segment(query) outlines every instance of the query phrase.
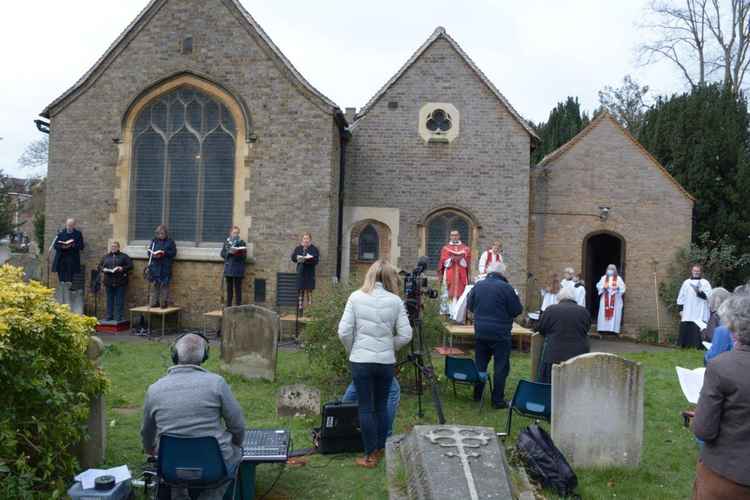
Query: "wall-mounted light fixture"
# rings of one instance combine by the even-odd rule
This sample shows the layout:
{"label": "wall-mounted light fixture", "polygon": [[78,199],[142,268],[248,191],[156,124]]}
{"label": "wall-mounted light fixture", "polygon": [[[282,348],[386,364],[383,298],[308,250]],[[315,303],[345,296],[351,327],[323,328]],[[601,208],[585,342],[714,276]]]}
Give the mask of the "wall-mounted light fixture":
{"label": "wall-mounted light fixture", "polygon": [[608,219],[610,212],[610,207],[602,206],[603,207],[599,207],[599,217],[602,222],[606,222]]}

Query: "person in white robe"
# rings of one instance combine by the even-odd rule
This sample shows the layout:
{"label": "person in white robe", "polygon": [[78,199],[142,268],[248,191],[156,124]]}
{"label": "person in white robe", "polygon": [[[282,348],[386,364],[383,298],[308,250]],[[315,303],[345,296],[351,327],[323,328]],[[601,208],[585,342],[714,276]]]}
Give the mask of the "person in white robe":
{"label": "person in white robe", "polygon": [[501,253],[502,249],[501,241],[497,240],[493,242],[493,243],[491,248],[483,252],[480,257],[478,265],[478,271],[480,275],[485,275],[487,272],[487,268],[491,263],[496,261],[503,263],[503,258]]}
{"label": "person in white robe", "polygon": [[560,283],[558,274],[553,274],[549,286],[540,290],[540,293],[542,297],[542,303],[540,309],[542,313],[550,306],[558,303],[557,295],[560,290]]}
{"label": "person in white robe", "polygon": [[586,290],[585,285],[579,274],[576,274],[574,278],[574,292],[576,303],[582,307],[586,307]]}
{"label": "person in white robe", "polygon": [[563,278],[560,283],[561,287],[572,287],[576,284],[575,277],[575,272],[574,268],[570,267],[566,267],[563,272]]}
{"label": "person in white robe", "polygon": [[710,310],[708,302],[708,298],[712,290],[709,281],[703,278],[701,266],[696,264],[691,267],[691,277],[684,281],[680,289],[676,303],[681,308],[681,320],[679,329],[678,346],[684,348],[702,348],[700,331],[705,328],[710,316]]}
{"label": "person in white robe", "polygon": [[613,263],[607,266],[606,274],[597,282],[597,291],[600,297],[597,324],[597,332],[603,332],[620,333],[622,317],[623,303],[623,296],[627,290],[624,282],[618,274],[617,268]]}

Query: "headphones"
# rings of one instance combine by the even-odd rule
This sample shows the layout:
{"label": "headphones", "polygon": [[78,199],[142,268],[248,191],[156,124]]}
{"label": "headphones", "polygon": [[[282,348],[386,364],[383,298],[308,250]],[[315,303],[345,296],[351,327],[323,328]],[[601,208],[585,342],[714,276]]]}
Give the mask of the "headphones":
{"label": "headphones", "polygon": [[174,342],[170,347],[171,358],[174,365],[179,364],[179,356],[176,348],[176,344],[186,335],[195,335],[201,337],[204,341],[204,354],[202,359],[201,364],[207,361],[209,357],[209,342],[207,338],[201,333],[197,332],[188,332],[177,337]]}

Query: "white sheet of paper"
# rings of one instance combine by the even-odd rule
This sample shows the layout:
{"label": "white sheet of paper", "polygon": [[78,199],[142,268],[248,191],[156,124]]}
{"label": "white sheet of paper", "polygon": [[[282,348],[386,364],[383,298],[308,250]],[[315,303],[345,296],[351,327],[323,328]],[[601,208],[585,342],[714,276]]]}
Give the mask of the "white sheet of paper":
{"label": "white sheet of paper", "polygon": [[693,404],[697,404],[701,389],[703,384],[705,372],[705,367],[702,367],[692,370],[680,367],[676,367],[676,369],[680,386],[688,402]]}
{"label": "white sheet of paper", "polygon": [[83,489],[91,489],[95,487],[95,478],[105,475],[110,475],[114,477],[116,483],[129,479],[132,477],[127,465],[123,465],[121,466],[115,467],[108,469],[89,469],[75,476],[75,481],[80,481]]}
{"label": "white sheet of paper", "polygon": [[701,331],[705,329],[707,327],[707,323],[700,320],[693,320],[694,323],[698,326]]}
{"label": "white sheet of paper", "polygon": [[712,346],[712,343],[704,341],[702,341],[702,345],[704,346],[706,350],[710,350]]}

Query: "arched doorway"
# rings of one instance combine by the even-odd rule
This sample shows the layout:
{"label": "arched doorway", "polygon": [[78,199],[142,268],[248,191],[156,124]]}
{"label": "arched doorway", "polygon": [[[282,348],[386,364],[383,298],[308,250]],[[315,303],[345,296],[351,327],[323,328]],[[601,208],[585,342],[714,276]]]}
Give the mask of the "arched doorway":
{"label": "arched doorway", "polygon": [[625,276],[625,241],[621,236],[610,232],[599,232],[588,235],[585,239],[583,245],[583,262],[584,278],[587,290],[586,304],[594,319],[598,313],[599,301],[596,285],[601,277],[606,273],[606,269],[609,264],[615,264],[621,277]]}

